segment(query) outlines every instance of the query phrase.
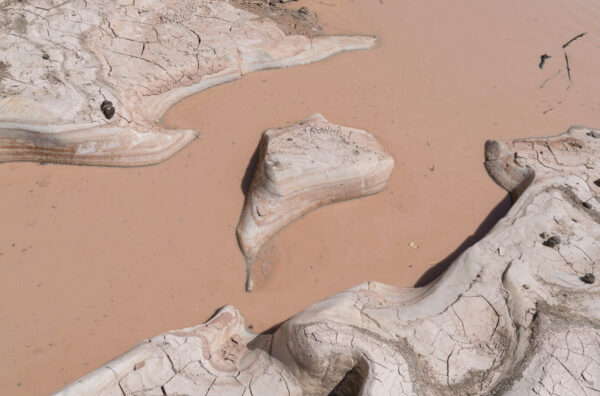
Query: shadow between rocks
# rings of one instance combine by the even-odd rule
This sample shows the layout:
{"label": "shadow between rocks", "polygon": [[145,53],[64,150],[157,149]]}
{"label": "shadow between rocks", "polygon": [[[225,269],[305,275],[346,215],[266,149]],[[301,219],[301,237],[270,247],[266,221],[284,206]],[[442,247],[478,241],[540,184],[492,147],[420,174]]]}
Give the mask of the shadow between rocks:
{"label": "shadow between rocks", "polygon": [[495,206],[478,227],[473,234],[464,240],[452,253],[425,272],[414,285],[414,287],[420,287],[425,286],[435,280],[467,249],[479,241],[495,226],[498,221],[506,215],[512,205],[512,201],[509,194]]}
{"label": "shadow between rocks", "polygon": [[246,168],[241,184],[241,189],[244,195],[247,196],[248,191],[250,187],[257,165],[260,142],[259,142],[254,151]]}

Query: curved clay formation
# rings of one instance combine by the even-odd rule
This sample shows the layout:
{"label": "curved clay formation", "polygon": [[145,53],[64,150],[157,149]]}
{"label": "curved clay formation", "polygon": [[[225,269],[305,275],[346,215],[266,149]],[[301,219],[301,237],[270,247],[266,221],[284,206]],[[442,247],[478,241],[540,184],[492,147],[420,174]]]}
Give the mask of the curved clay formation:
{"label": "curved clay formation", "polygon": [[394,160],[370,133],[364,131],[331,124],[320,114],[316,114],[286,128],[266,130],[263,134],[258,149],[258,159],[253,179],[248,192],[237,231],[238,239],[248,264],[247,290],[251,290],[253,286],[253,272],[252,265],[262,245],[286,225],[307,213],[321,206],[335,202],[361,197],[383,191],[394,167]]}
{"label": "curved clay formation", "polygon": [[486,142],[486,168],[495,181],[519,198],[506,216],[480,241],[463,253],[437,281],[421,289],[403,289],[369,281],[311,306],[280,326],[273,334],[249,334],[239,311],[228,306],[205,325],[165,334],[145,342],[58,393],[62,395],[254,395],[383,395],[591,395],[600,392],[600,286],[594,275],[600,262],[600,133],[576,126],[558,137]]}
{"label": "curved clay formation", "polygon": [[[158,126],[157,121],[173,104],[185,97],[218,84],[234,80],[251,71],[310,63],[342,51],[372,48],[376,41],[373,37],[321,36],[310,13],[289,11],[266,5],[259,7],[246,0],[234,0],[234,5],[222,0],[131,1],[105,0],[47,0],[31,1],[3,0],[0,4],[0,162],[23,160],[94,165],[137,166],[163,161],[193,140],[198,133],[190,130],[178,131],[166,130]],[[252,7],[262,10],[281,24],[246,11]]]}

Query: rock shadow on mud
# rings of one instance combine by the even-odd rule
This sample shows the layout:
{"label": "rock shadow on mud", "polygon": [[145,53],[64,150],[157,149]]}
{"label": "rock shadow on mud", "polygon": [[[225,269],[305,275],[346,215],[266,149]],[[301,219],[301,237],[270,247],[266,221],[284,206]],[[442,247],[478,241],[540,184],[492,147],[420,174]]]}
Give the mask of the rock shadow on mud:
{"label": "rock shadow on mud", "polygon": [[260,143],[258,143],[251,157],[247,166],[243,177],[240,186],[244,196],[247,196],[257,165],[258,161],[258,155],[259,151]]}
{"label": "rock shadow on mud", "polygon": [[490,211],[490,212],[472,235],[468,237],[450,254],[445,258],[433,266],[422,275],[415,284],[414,287],[422,287],[431,283],[444,273],[444,272],[462,253],[485,237],[490,230],[507,214],[511,207],[513,202],[509,193]]}

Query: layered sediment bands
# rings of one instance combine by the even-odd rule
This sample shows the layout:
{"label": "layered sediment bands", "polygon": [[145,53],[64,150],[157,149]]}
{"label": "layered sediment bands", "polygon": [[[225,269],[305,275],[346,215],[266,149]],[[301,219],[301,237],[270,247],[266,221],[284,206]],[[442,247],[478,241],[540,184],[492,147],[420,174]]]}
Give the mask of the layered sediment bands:
{"label": "layered sediment bands", "polygon": [[134,2],[87,0],[68,1],[50,0],[32,2],[5,0],[0,2],[0,162],[22,160],[95,165],[131,166],[151,164],[164,160],[193,140],[198,132],[189,130],[166,131],[156,123],[172,105],[184,97],[219,84],[237,79],[246,73],[263,69],[285,67],[313,62],[342,51],[372,48],[376,42],[375,38],[362,36],[322,36],[310,14],[269,8],[269,12],[280,24],[220,0],[180,0],[169,2],[151,0]]}
{"label": "layered sediment bands", "polygon": [[[141,345],[59,393],[63,395],[80,394],[134,394],[133,389],[146,389],[150,395],[162,388],[165,395],[195,394],[182,384],[200,387],[209,395],[227,392],[243,395],[386,395],[593,395],[600,389],[600,304],[600,287],[597,278],[600,254],[600,141],[596,131],[576,126],[558,137],[486,143],[486,167],[500,185],[512,193],[527,181],[510,211],[485,237],[463,253],[436,282],[419,289],[403,289],[369,281],[315,304],[282,324],[273,334],[252,335],[247,332],[239,313],[229,306],[210,322],[193,330],[195,337],[189,337],[190,330],[168,333]],[[130,387],[136,377],[136,388]]]}
{"label": "layered sediment bands", "polygon": [[259,145],[256,169],[250,186],[237,230],[238,240],[248,263],[248,273],[247,290],[253,289],[255,270],[252,265],[262,245],[286,225],[305,214],[321,206],[335,202],[366,196],[383,190],[393,170],[394,160],[372,135],[364,131],[332,124],[319,114],[315,114],[302,121],[282,129],[271,129],[264,132]]}

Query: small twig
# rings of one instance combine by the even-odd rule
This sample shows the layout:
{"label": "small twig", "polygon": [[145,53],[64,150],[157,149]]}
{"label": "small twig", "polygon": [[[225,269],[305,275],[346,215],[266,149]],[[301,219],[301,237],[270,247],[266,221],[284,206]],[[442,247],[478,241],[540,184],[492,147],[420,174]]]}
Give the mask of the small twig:
{"label": "small twig", "polygon": [[565,48],[574,41],[582,37],[588,33],[586,32],[584,32],[574,37],[568,41],[564,44],[563,44],[562,48],[564,49]]}
{"label": "small twig", "polygon": [[538,89],[541,89],[545,87],[547,83],[551,81],[553,79],[558,75],[559,75],[562,69],[558,69],[558,71],[556,72],[548,78],[540,85]]}
{"label": "small twig", "polygon": [[569,63],[569,60],[566,52],[564,53],[566,64],[566,70],[567,68],[568,78],[571,83],[571,75],[570,71],[571,71]]}
{"label": "small twig", "polygon": [[550,108],[545,110],[544,112],[543,110],[543,114],[545,114],[550,111],[554,109],[554,107],[550,107]]}
{"label": "small twig", "polygon": [[544,63],[545,65],[546,60],[551,58],[551,56],[544,53],[544,54],[540,56],[540,58],[539,69],[543,69]]}

